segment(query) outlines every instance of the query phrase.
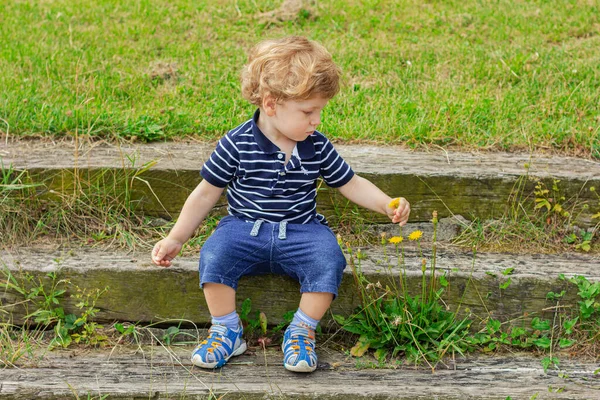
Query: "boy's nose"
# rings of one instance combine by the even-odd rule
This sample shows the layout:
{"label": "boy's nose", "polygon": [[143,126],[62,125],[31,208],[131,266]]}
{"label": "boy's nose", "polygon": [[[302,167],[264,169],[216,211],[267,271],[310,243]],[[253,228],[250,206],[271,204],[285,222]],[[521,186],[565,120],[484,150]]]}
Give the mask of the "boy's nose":
{"label": "boy's nose", "polygon": [[320,115],[318,116],[313,118],[311,122],[312,125],[315,126],[319,125],[321,122],[321,120]]}

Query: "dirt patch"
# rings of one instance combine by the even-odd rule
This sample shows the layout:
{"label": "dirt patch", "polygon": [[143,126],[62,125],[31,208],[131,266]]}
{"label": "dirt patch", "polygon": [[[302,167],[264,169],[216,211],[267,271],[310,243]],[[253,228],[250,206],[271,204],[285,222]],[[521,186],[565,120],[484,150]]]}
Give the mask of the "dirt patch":
{"label": "dirt patch", "polygon": [[280,7],[275,10],[259,14],[258,16],[259,22],[268,24],[299,20],[300,19],[314,19],[316,16],[316,1],[298,0],[284,0]]}
{"label": "dirt patch", "polygon": [[176,63],[169,63],[160,61],[162,62],[157,62],[151,65],[148,74],[150,76],[151,80],[157,82],[157,83],[174,82],[178,79],[178,69]]}

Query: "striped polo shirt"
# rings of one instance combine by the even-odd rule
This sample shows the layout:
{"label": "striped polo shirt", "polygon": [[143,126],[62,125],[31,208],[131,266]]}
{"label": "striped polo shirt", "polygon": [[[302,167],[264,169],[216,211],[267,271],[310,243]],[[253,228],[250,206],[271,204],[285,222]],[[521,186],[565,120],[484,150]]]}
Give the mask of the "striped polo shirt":
{"label": "striped polo shirt", "polygon": [[317,179],[321,176],[327,185],[336,188],[348,183],[355,173],[337,152],[329,140],[321,133],[316,131],[305,140],[297,143],[287,164],[285,164],[285,154],[263,134],[256,124],[259,114],[258,109],[253,118],[230,131],[219,141],[214,151],[202,167],[201,177],[216,187],[228,187],[227,194],[229,214],[248,220],[263,220],[270,222],[308,223],[315,217],[323,223],[327,223],[324,216],[316,212]]}

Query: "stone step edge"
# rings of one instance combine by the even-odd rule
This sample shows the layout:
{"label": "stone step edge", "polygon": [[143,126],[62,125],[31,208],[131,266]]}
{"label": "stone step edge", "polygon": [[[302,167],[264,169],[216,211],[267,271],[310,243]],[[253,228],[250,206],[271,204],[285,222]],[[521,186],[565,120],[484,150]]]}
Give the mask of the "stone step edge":
{"label": "stone step edge", "polygon": [[[199,324],[206,324],[211,320],[202,294],[198,286],[197,258],[182,257],[169,269],[153,266],[147,253],[133,254],[84,249],[71,249],[65,252],[19,250],[0,254],[0,263],[13,272],[26,271],[47,281],[47,273],[61,269],[61,276],[70,279],[73,286],[91,292],[108,286],[109,290],[97,302],[99,320],[112,321],[154,322],[180,319]],[[524,314],[543,316],[543,310],[551,309],[556,304],[546,299],[548,292],[568,291],[560,303],[576,309],[578,299],[576,287],[568,281],[557,279],[561,272],[568,277],[580,275],[592,281],[600,281],[600,257],[575,254],[514,256],[506,254],[478,254],[474,260],[469,254],[439,251],[437,259],[437,274],[446,273],[450,284],[445,293],[445,300],[451,306],[481,317],[491,316],[504,321],[520,321]],[[251,299],[254,310],[264,311],[273,325],[282,322],[284,313],[297,309],[300,297],[298,283],[283,276],[268,275],[242,278],[237,293],[238,304],[247,298]],[[383,286],[399,286],[399,274],[393,246],[387,246],[388,263],[376,262],[385,256],[380,250],[364,249],[365,257],[357,267],[375,285],[379,282]],[[350,316],[361,301],[351,269],[346,268],[338,297],[332,305],[332,313]],[[405,251],[407,285],[412,295],[420,293],[421,277],[421,255],[414,249]],[[18,303],[18,296],[11,292],[3,291],[0,295],[4,305]],[[26,310],[17,307],[9,309],[16,321],[26,315]],[[68,298],[64,301],[66,311],[76,313],[75,300]],[[515,268],[510,275],[505,275],[509,268]]]}
{"label": "stone step edge", "polygon": [[191,346],[137,347],[122,346],[109,350],[89,350],[85,352],[71,350],[48,352],[37,367],[24,369],[8,368],[0,369],[0,399],[21,399],[42,397],[46,399],[80,398],[86,396],[100,396],[136,398],[152,398],[217,395],[229,399],[338,399],[342,396],[347,400],[380,399],[442,399],[446,400],[467,399],[528,399],[532,396],[542,395],[544,399],[595,399],[599,393],[597,363],[592,360],[576,360],[561,356],[560,369],[551,368],[545,373],[538,358],[523,354],[493,356],[479,355],[449,358],[433,372],[425,366],[418,368],[408,365],[399,365],[392,368],[376,368],[377,364],[370,356],[356,360],[342,353],[317,349],[320,359],[319,368],[310,375],[295,374],[285,370],[281,364],[281,352],[278,348],[251,349],[245,354],[232,359],[224,368],[213,371],[202,370],[192,366],[189,357]]}

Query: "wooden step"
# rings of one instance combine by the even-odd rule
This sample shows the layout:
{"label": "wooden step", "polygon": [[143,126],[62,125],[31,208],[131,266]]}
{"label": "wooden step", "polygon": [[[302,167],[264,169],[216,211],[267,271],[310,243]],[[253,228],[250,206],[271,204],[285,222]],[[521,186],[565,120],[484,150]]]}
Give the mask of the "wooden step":
{"label": "wooden step", "polygon": [[[130,252],[124,250],[85,248],[35,249],[23,248],[0,252],[0,265],[17,277],[27,273],[42,280],[49,287],[48,272],[58,271],[58,277],[70,280],[63,302],[67,312],[77,313],[76,300],[70,297],[78,288],[89,291],[109,287],[96,304],[100,311],[97,316],[102,321],[118,320],[146,323],[167,320],[183,320],[200,324],[209,323],[209,314],[199,285],[197,256],[178,257],[171,268],[155,267],[150,261],[150,251]],[[477,318],[485,319],[489,316],[506,321],[534,315],[543,316],[544,311],[553,312],[555,303],[546,299],[548,292],[567,292],[561,302],[565,310],[578,305],[577,287],[565,280],[560,280],[559,275],[564,273],[568,277],[579,275],[594,281],[600,281],[600,255],[566,254],[555,255],[471,254],[441,247],[437,257],[437,275],[445,273],[450,284],[443,298],[452,310],[469,311]],[[284,313],[297,310],[300,297],[298,284],[290,278],[275,275],[266,275],[241,278],[237,296],[238,303],[250,297],[254,309],[264,312],[272,324],[281,323]],[[394,282],[398,285],[399,269],[394,246],[388,245],[384,251],[382,247],[362,249],[364,259],[356,265],[370,282],[393,286]],[[347,267],[338,297],[332,306],[332,313],[350,316],[360,303],[359,291],[356,286],[351,267]],[[405,255],[407,286],[412,294],[420,293],[421,280],[421,259],[427,259],[428,276],[431,272],[431,255],[427,250],[422,256],[417,248],[406,248]],[[21,296],[13,290],[1,290],[0,297],[4,309],[10,312],[14,321],[18,323],[27,312]],[[510,275],[504,275],[510,267],[514,269]]]}
{"label": "wooden step", "polygon": [[[591,217],[597,210],[598,197],[588,189],[593,186],[600,190],[600,163],[577,158],[508,153],[476,153],[445,151],[419,152],[393,146],[341,145],[335,146],[357,173],[369,179],[391,196],[405,196],[412,204],[411,221],[429,221],[433,210],[438,210],[440,218],[456,214],[469,218],[476,217],[483,219],[498,218],[505,212],[511,193],[522,193],[524,205],[532,208],[535,202],[532,195],[536,180],[542,179],[548,188],[552,188],[553,179],[560,179],[558,186],[567,203],[590,204],[589,208],[577,213],[577,223],[581,226],[593,226]],[[72,191],[76,180],[81,187],[103,185],[107,191],[110,185],[122,185],[115,190],[123,190],[127,182],[138,211],[150,215],[173,217],[178,214],[187,196],[200,181],[199,170],[214,148],[214,144],[191,142],[113,145],[101,142],[89,143],[81,140],[77,145],[69,141],[17,140],[8,142],[0,148],[0,157],[5,169],[10,165],[19,169],[27,169],[35,182],[46,182],[46,187],[40,189],[40,195],[51,196],[50,191]],[[318,197],[318,211],[335,220],[350,215],[361,215],[371,222],[386,222],[386,217],[350,206],[337,192],[323,185]],[[215,213],[225,213],[226,202],[224,196],[215,209]],[[515,189],[518,179],[523,179],[525,185],[522,191]]]}
{"label": "wooden step", "polygon": [[27,368],[0,368],[0,399],[22,400],[37,399],[174,399],[224,399],[228,400],[289,399],[332,399],[361,400],[366,399],[449,400],[487,399],[504,400],[510,398],[516,400],[542,399],[589,400],[600,398],[600,377],[597,372],[598,364],[592,361],[561,359],[560,370],[550,369],[545,374],[538,358],[528,354],[459,357],[440,363],[434,373],[428,368],[403,365],[379,367],[368,358],[354,359],[343,354],[318,348],[319,366],[312,374],[304,375],[286,371],[282,365],[282,352],[276,347],[267,349],[251,348],[243,355],[233,358],[222,370],[203,370],[193,366],[189,359],[193,346],[162,346],[117,347],[113,349],[93,350],[69,350],[48,352],[38,363]]}

